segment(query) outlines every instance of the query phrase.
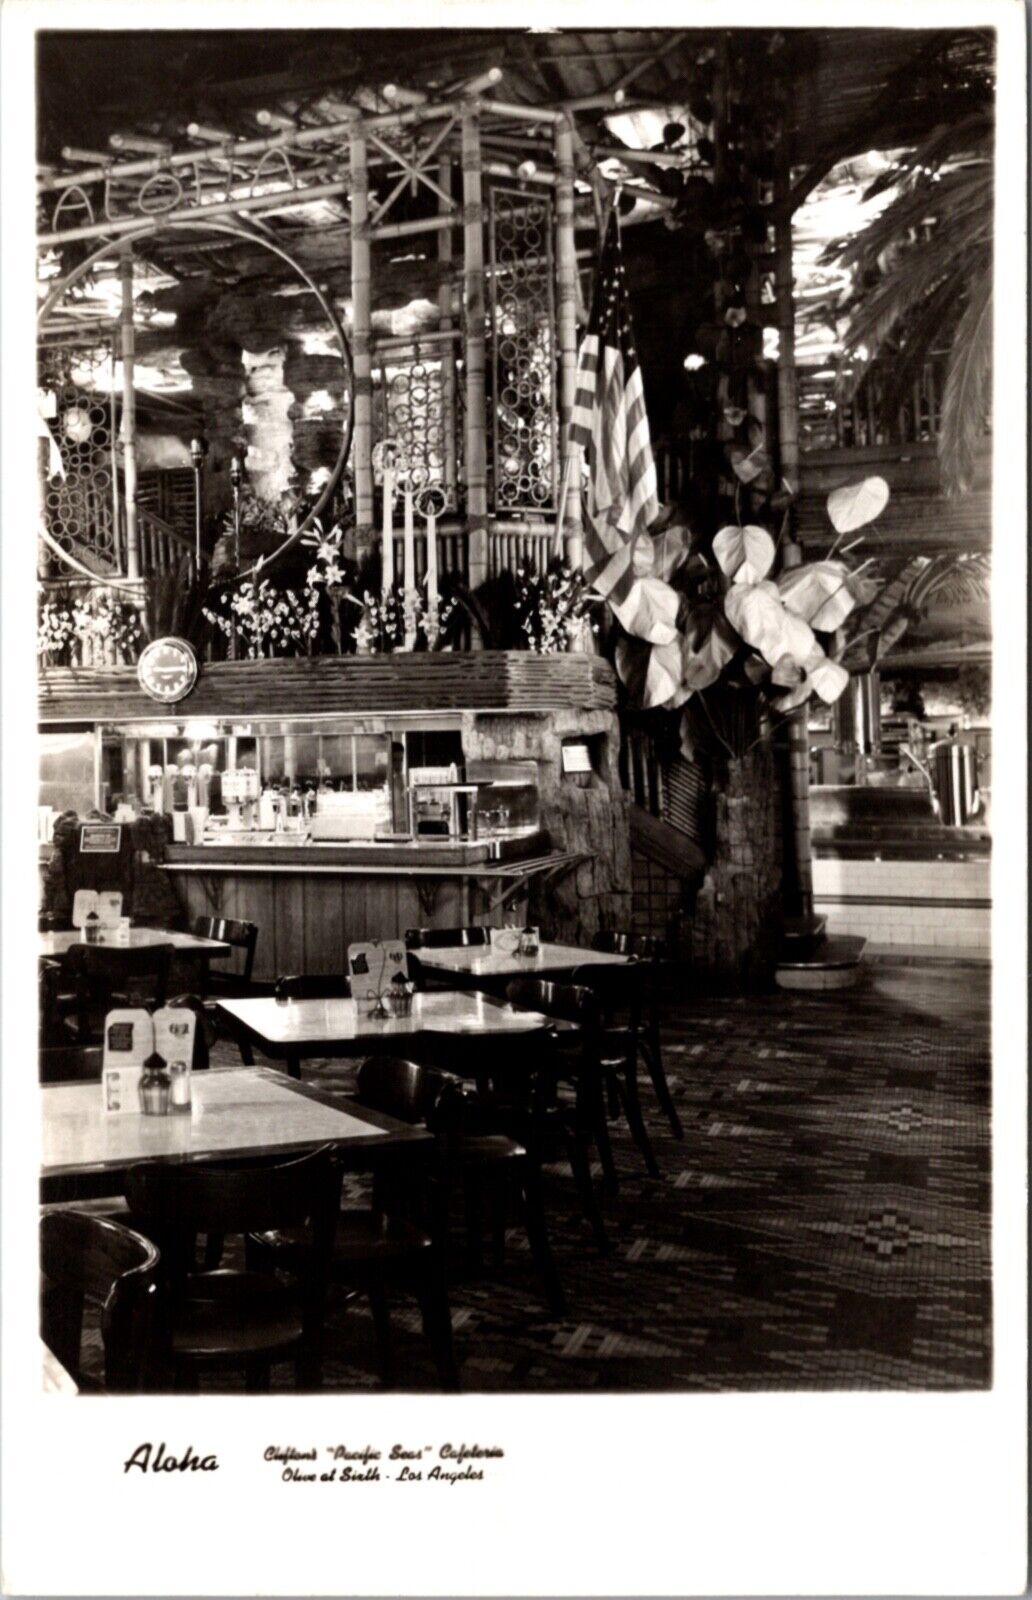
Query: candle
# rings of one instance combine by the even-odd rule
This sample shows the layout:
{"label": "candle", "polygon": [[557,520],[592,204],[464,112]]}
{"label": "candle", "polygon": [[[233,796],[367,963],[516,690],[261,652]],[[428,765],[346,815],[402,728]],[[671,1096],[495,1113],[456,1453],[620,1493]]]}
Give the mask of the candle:
{"label": "candle", "polygon": [[385,466],[383,476],[383,524],[382,553],[382,589],[385,594],[393,585],[393,472],[389,466]]}
{"label": "candle", "polygon": [[430,607],[436,607],[438,600],[438,584],[436,534],[436,516],[432,510],[428,513],[426,521],[427,565],[426,569],[428,601]]}
{"label": "candle", "polygon": [[404,590],[408,592],[415,590],[414,525],[414,497],[411,489],[406,487],[405,494],[404,519]]}

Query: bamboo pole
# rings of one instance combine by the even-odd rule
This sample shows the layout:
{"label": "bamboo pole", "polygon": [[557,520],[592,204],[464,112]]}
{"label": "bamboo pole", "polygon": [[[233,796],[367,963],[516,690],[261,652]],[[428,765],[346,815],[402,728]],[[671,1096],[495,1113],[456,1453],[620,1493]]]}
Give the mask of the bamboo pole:
{"label": "bamboo pole", "polygon": [[557,323],[559,354],[559,443],[563,490],[557,518],[557,539],[563,538],[567,563],[577,571],[582,565],[582,512],[579,473],[579,448],[569,440],[569,427],[576,391],[577,349],[576,309],[577,301],[577,269],[574,230],[575,176],[573,128],[569,118],[564,118],[555,128],[557,287]]}
{"label": "bamboo pole", "polygon": [[135,338],[133,288],[133,258],[131,249],[125,249],[120,258],[121,308],[120,324],[122,371],[122,436],[126,538],[125,557],[125,576],[130,579],[139,579],[140,569],[136,500],[137,488],[136,447],[136,417],[134,375]]}
{"label": "bamboo pole", "polygon": [[[462,112],[462,151],[465,316],[466,468],[469,587],[474,590],[488,578],[488,555],[486,458],[485,325],[485,286],[481,157],[477,111],[471,106]],[[480,648],[482,643],[474,632],[473,646]]]}
{"label": "bamboo pole", "polygon": [[775,294],[779,340],[777,372],[780,476],[787,480],[796,492],[799,488],[799,450],[797,373],[796,369],[792,215],[783,207],[791,188],[790,154],[784,117],[779,132],[775,174]]}
{"label": "bamboo pole", "polygon": [[[203,149],[177,152],[169,156],[117,163],[100,155],[94,167],[77,173],[48,176],[37,185],[38,192],[56,191],[77,184],[151,176],[170,169],[191,168],[208,161],[221,163],[224,171],[227,164],[282,148],[300,148],[327,143],[337,143],[357,128],[364,134],[407,126],[415,122],[447,117],[457,113],[461,107],[458,102],[447,101],[439,104],[414,107],[405,110],[365,117],[358,114],[336,122],[288,133],[281,133],[233,142],[213,153]],[[542,114],[541,120],[551,120],[554,114]],[[487,103],[487,110],[498,109]]]}
{"label": "bamboo pole", "polygon": [[353,452],[356,526],[355,534],[356,556],[360,559],[368,553],[373,541],[373,479],[372,458],[373,436],[371,346],[371,248],[369,234],[368,170],[366,160],[366,139],[356,128],[350,135],[350,165],[351,187],[350,203],[351,241],[352,337],[354,377],[354,419]]}
{"label": "bamboo pole", "polygon": [[[443,448],[443,479],[449,507],[455,503],[457,481],[456,398],[456,371],[453,334],[451,265],[453,257],[453,241],[451,227],[446,227],[438,234],[438,259],[443,271],[438,293],[439,332],[443,340],[441,355],[441,389]],[[439,185],[445,196],[450,198],[452,193],[452,164],[450,156],[441,160],[438,173]]]}

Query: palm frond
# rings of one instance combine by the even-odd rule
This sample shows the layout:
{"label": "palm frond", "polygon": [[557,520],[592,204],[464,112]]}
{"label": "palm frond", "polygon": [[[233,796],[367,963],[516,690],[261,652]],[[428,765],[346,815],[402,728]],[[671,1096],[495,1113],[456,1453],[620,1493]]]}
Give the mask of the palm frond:
{"label": "palm frond", "polygon": [[943,398],[939,443],[940,464],[947,493],[965,492],[973,478],[975,450],[984,431],[987,418],[992,352],[992,265],[989,259],[972,281],[967,304],[957,326],[951,349]]}
{"label": "palm frond", "polygon": [[889,248],[905,242],[934,218],[948,219],[948,224],[920,243],[917,249],[933,243],[947,247],[957,225],[963,220],[966,234],[988,236],[992,223],[992,199],[991,166],[982,163],[943,175],[938,182],[922,181],[920,185],[906,189],[859,233],[846,241],[834,241],[823,254],[822,261],[861,271],[872,264]]}

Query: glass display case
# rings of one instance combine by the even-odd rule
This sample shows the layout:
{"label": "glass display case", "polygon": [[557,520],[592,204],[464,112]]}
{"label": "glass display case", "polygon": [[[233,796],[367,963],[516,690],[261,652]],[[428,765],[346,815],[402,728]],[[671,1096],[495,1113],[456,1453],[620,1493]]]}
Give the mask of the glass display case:
{"label": "glass display case", "polygon": [[[176,842],[203,844],[248,843],[505,839],[533,833],[540,827],[537,764],[533,761],[464,761],[460,714],[405,715],[280,719],[171,720],[103,725],[75,737],[76,793],[108,811],[151,809],[171,815]],[[55,753],[54,773],[67,769],[68,759]],[[48,795],[54,783],[47,767]]]}

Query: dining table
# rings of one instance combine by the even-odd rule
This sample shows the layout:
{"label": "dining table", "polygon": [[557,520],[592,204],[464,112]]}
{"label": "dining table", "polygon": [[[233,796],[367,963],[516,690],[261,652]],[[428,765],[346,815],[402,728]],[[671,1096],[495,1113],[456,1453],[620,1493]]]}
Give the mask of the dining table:
{"label": "dining table", "polygon": [[595,965],[623,965],[631,961],[630,957],[557,943],[541,942],[535,955],[520,955],[516,930],[494,930],[490,945],[420,947],[413,952],[422,967],[434,975],[445,975],[476,988],[498,987],[515,978],[545,978],[568,977],[578,968]]}
{"label": "dining table", "polygon": [[[133,927],[128,930],[128,935],[120,937],[114,929],[101,929],[95,942],[105,948],[118,949],[137,949],[169,944],[178,952],[214,960],[230,955],[232,947],[224,941],[201,937],[187,932],[146,927]],[[39,936],[39,959],[56,959],[66,954],[72,945],[86,943],[84,934],[78,929],[40,931]]]}
{"label": "dining table", "polygon": [[135,1112],[107,1113],[101,1083],[68,1082],[42,1087],[41,1201],[52,1202],[85,1199],[116,1192],[128,1169],[141,1163],[298,1154],[330,1143],[357,1170],[375,1169],[383,1157],[427,1153],[434,1143],[428,1131],[292,1080],[276,1069],[254,1066],[211,1069],[193,1074],[191,1112],[156,1116]]}
{"label": "dining table", "polygon": [[291,1077],[298,1078],[302,1058],[345,1056],[405,1048],[420,1039],[441,1040],[448,1037],[491,1044],[544,1032],[554,1027],[550,1018],[533,1011],[516,1009],[505,1002],[479,992],[433,990],[412,995],[411,1010],[405,1015],[376,1015],[374,1002],[343,998],[283,1000],[267,997],[218,1000],[218,1011],[237,1035],[273,1058],[285,1060]]}

